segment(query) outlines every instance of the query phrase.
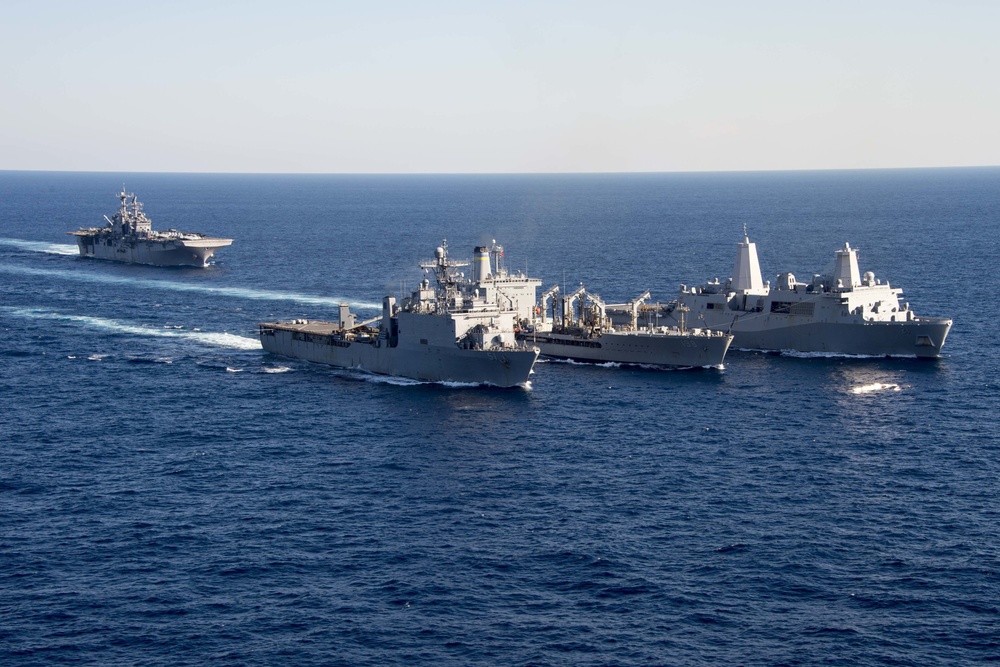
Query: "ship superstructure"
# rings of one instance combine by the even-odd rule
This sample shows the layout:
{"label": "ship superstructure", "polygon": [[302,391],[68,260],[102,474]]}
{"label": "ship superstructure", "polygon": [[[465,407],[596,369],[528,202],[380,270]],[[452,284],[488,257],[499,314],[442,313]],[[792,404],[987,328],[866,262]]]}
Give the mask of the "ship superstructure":
{"label": "ship superstructure", "polygon": [[106,226],[83,229],[68,233],[76,237],[81,256],[122,262],[160,266],[186,266],[205,267],[217,249],[232,245],[232,239],[210,237],[201,233],[183,232],[172,229],[165,231],[155,231],[135,194],[126,193],[124,186],[119,194],[120,208],[110,219],[105,215]]}
{"label": "ship superstructure", "polygon": [[857,250],[847,243],[835,252],[835,262],[832,274],[814,274],[809,282],[799,282],[791,272],[779,273],[775,286],[762,280],[756,247],[744,231],[744,240],[739,243],[732,276],[722,283],[717,279],[695,287],[682,286],[677,300],[664,308],[664,317],[678,319],[683,310],[689,321],[708,328],[734,334],[734,347],[746,349],[852,355],[938,357],[952,325],[952,319],[918,316],[900,298],[903,291],[877,279],[872,271],[860,273]]}
{"label": "ship superstructure", "polygon": [[338,322],[306,321],[260,323],[260,339],[265,350],[272,353],[345,368],[361,369],[372,373],[432,381],[448,381],[509,387],[526,385],[538,354],[537,347],[518,340],[515,331],[521,312],[530,312],[531,303],[522,306],[522,285],[506,283],[504,277],[490,270],[489,263],[481,264],[478,250],[473,279],[468,279],[456,269],[468,266],[468,262],[450,260],[446,242],[436,249],[434,259],[419,264],[433,279],[426,278],[399,304],[394,296],[384,296],[381,316],[358,323],[348,304],[341,304]]}

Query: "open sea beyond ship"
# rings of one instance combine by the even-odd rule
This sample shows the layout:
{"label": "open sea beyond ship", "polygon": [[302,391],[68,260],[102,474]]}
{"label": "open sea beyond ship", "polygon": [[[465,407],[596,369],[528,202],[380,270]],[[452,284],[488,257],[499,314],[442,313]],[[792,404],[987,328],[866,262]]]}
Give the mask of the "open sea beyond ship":
{"label": "open sea beyond ship", "polygon": [[[395,176],[217,175],[0,172],[0,397],[0,664],[271,665],[723,664],[960,665],[1000,659],[1000,432],[995,274],[1000,248],[1000,168],[975,169],[631,175]],[[336,319],[341,302],[364,319],[378,316],[384,299],[417,289],[413,267],[446,238],[456,259],[470,259],[472,247],[502,239],[507,267],[571,291],[581,282],[611,304],[649,290],[653,304],[730,267],[744,228],[757,245],[764,280],[822,272],[846,242],[920,314],[954,319],[940,360],[748,352],[731,347],[722,368],[672,370],[539,359],[527,387],[503,389],[381,376],[269,355],[259,345],[257,322]],[[164,268],[83,260],[65,233],[98,220],[122,182],[142,195],[151,218],[236,240],[204,268]]]}

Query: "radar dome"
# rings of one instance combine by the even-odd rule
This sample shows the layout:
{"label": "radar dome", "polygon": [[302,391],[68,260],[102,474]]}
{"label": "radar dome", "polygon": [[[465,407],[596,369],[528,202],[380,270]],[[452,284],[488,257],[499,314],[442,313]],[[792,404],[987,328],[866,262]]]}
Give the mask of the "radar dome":
{"label": "radar dome", "polygon": [[443,247],[437,247],[435,251],[435,256],[437,259],[441,259],[445,256],[445,252]]}

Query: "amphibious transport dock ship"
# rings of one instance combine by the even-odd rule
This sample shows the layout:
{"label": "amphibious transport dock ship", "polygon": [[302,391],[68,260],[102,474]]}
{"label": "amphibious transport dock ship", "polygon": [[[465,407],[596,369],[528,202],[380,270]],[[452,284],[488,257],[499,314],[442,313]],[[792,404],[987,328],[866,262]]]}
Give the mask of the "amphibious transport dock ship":
{"label": "amphibious transport dock ship", "polygon": [[259,327],[262,347],[270,353],[346,368],[362,369],[369,372],[430,381],[449,381],[509,387],[526,384],[539,353],[536,347],[516,340],[517,306],[498,290],[465,278],[455,270],[469,263],[449,260],[445,244],[436,249],[434,260],[420,263],[421,268],[434,273],[435,283],[426,279],[399,305],[391,295],[384,298],[381,317],[357,323],[347,304],[341,304],[339,322],[311,322],[303,320],[261,323]]}
{"label": "amphibious transport dock ship", "polygon": [[130,263],[158,266],[187,266],[204,267],[218,249],[232,244],[232,239],[209,237],[200,233],[180,232],[172,229],[167,231],[152,231],[151,221],[142,210],[142,205],[133,194],[126,194],[124,187],[118,196],[121,203],[119,209],[111,219],[105,218],[108,224],[103,227],[89,228],[67,233],[76,237],[81,256]]}
{"label": "amphibious transport dock ship", "polygon": [[814,275],[809,283],[797,281],[792,272],[779,274],[775,288],[762,280],[755,243],[750,242],[744,229],[744,239],[739,245],[732,276],[723,283],[717,279],[697,287],[682,286],[677,300],[665,308],[665,315],[676,318],[683,312],[700,326],[734,334],[734,347],[745,349],[881,356],[938,357],[952,325],[952,319],[916,316],[906,303],[899,303],[902,290],[877,280],[872,272],[860,273],[856,249],[846,244],[835,252],[835,267],[832,275]]}
{"label": "amphibious transport dock ship", "polygon": [[[541,354],[555,358],[602,363],[608,362],[683,368],[721,366],[733,338],[730,334],[703,329],[687,329],[682,318],[678,326],[638,325],[638,312],[644,300],[651,296],[648,291],[626,304],[606,305],[598,295],[588,292],[582,285],[572,293],[556,298],[559,288],[557,284],[544,293],[529,331],[522,336],[539,347]],[[613,324],[608,309],[629,313],[625,323]],[[546,318],[549,298],[552,298],[552,320]]]}

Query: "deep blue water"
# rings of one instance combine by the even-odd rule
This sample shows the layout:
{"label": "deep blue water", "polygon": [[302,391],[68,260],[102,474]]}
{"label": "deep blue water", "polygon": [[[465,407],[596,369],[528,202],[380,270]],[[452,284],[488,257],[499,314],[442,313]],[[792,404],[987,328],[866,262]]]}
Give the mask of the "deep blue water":
{"label": "deep blue water", "polygon": [[[1000,240],[1000,168],[896,171],[570,176],[298,176],[0,173],[0,664],[203,665],[960,665],[1000,659],[1000,433],[996,320]],[[861,250],[861,269],[902,288],[916,314],[955,318],[943,359],[936,361],[786,357],[733,351],[722,371],[677,372],[540,363],[529,390],[453,387],[379,378],[268,356],[256,344],[254,323],[271,318],[331,318],[340,299],[365,309],[423,277],[415,265],[446,238],[455,258],[493,237],[505,246],[507,263],[552,283],[582,281],[609,301],[623,301],[648,289],[664,301],[680,286],[728,274],[746,223],[766,274],[823,272],[845,240]],[[123,181],[144,203],[155,225],[235,237],[206,271],[128,266],[76,258],[64,232],[101,222]]]}

